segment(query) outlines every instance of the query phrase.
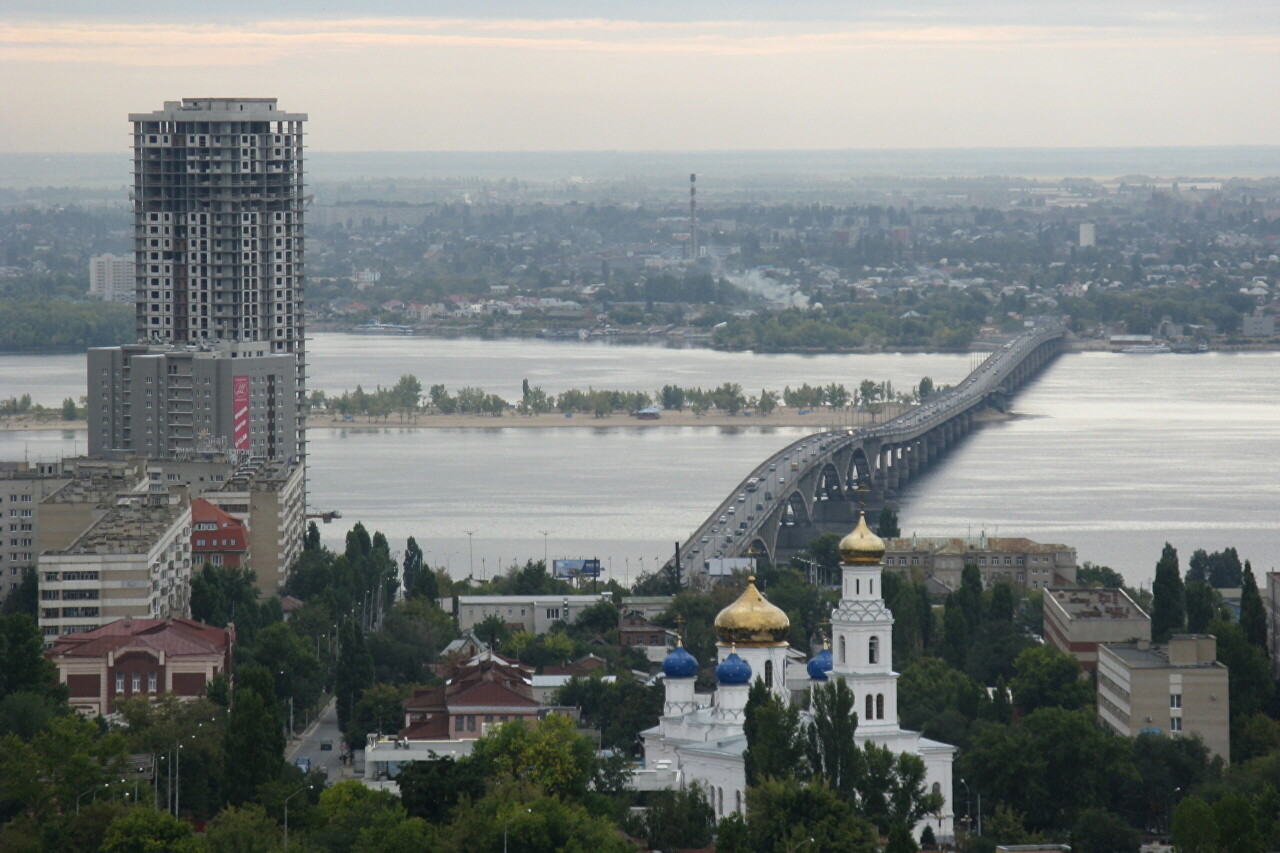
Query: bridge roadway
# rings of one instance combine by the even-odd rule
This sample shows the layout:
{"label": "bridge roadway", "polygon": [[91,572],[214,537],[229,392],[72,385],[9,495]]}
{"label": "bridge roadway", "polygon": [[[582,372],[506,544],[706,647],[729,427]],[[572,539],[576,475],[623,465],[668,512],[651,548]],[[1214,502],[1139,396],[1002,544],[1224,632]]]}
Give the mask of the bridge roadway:
{"label": "bridge roadway", "polygon": [[752,469],[681,547],[682,580],[687,583],[708,577],[707,559],[718,557],[756,557],[772,562],[802,549],[821,532],[846,532],[856,520],[857,488],[862,485],[867,502],[873,506],[895,498],[905,484],[935,461],[974,427],[974,415],[989,404],[1002,408],[1007,398],[1059,353],[1067,331],[1060,325],[1044,325],[1021,334],[996,350],[959,384],[883,424],[856,429],[839,429],[812,433],[784,447]]}

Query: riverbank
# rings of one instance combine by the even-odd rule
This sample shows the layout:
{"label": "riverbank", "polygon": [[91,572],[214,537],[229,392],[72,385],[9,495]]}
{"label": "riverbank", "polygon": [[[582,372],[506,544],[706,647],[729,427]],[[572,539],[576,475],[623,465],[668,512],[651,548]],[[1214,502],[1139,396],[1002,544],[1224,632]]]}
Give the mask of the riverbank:
{"label": "riverbank", "polygon": [[57,412],[40,415],[30,414],[0,416],[0,431],[12,431],[16,432],[31,431],[60,430],[72,430],[87,431],[87,423],[84,419],[68,420],[63,420]]}

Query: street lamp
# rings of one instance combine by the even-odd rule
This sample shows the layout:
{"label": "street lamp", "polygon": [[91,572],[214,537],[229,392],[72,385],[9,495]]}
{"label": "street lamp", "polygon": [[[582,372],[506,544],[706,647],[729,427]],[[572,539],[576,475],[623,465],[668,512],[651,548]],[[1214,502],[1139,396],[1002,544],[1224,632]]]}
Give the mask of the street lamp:
{"label": "street lamp", "polygon": [[540,531],[544,538],[544,567],[549,569],[548,556],[548,539],[549,531],[545,530]]}
{"label": "street lamp", "polygon": [[109,787],[109,783],[104,783],[100,785],[95,785],[81,793],[77,797],[75,806],[77,816],[80,812],[80,803],[83,796],[97,791],[100,789]]}
{"label": "street lamp", "polygon": [[289,846],[289,829],[288,806],[289,800],[298,794],[304,791],[312,788],[312,784],[305,784],[291,794],[286,797],[284,801],[284,848],[287,850]]}
{"label": "street lamp", "polygon": [[474,573],[474,565],[473,534],[478,531],[472,530],[464,530],[463,532],[468,536],[469,550],[469,577],[472,577]]}
{"label": "street lamp", "polygon": [[[508,835],[510,822],[510,818],[504,823],[503,838],[503,853],[507,853],[508,849]],[[526,807],[523,811],[526,813],[532,813],[532,809]]]}
{"label": "street lamp", "polygon": [[789,847],[789,853],[795,853],[798,849],[806,844],[814,842],[815,840],[812,836]]}

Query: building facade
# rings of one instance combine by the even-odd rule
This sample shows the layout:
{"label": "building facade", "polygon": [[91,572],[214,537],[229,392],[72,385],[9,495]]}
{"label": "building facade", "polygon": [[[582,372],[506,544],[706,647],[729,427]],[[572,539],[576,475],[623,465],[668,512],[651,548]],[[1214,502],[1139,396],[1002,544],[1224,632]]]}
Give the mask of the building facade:
{"label": "building facade", "polygon": [[65,548],[44,550],[38,558],[39,588],[39,625],[48,643],[61,636],[89,631],[121,618],[182,618],[189,615],[191,562],[191,511],[185,488],[162,494],[136,493],[120,496]]}
{"label": "building facade", "polygon": [[[612,598],[607,592],[598,595],[500,596],[468,595],[456,597],[458,628],[463,631],[473,628],[490,616],[497,616],[507,625],[536,635],[548,632],[556,622],[572,623],[586,608]],[[441,605],[448,611],[450,600],[444,600]]]}
{"label": "building facade", "polygon": [[136,266],[134,257],[105,254],[91,257],[89,263],[89,295],[110,302],[135,303]]}
{"label": "building facade", "polygon": [[0,601],[21,583],[26,572],[35,570],[38,553],[37,530],[39,519],[39,506],[44,499],[67,483],[69,478],[64,474],[60,463],[0,462]]}
{"label": "building facade", "polygon": [[1097,668],[1098,646],[1105,643],[1134,643],[1151,640],[1150,618],[1123,590],[1090,588],[1052,588],[1045,593],[1043,600],[1043,627],[1045,640],[1055,647],[1074,656],[1085,671],[1092,672]]}
{"label": "building facade", "polygon": [[133,128],[133,187],[137,341],[145,343],[184,344],[219,341],[262,344],[269,354],[290,354],[296,362],[296,428],[302,453],[304,386],[304,125],[307,115],[280,111],[274,98],[190,98],[165,103],[162,110],[129,115]]}
{"label": "building facade", "polygon": [[192,499],[192,523],[191,544],[193,564],[197,569],[207,564],[219,567],[251,568],[250,564],[247,526],[244,522],[230,515],[209,501],[202,498]]}
{"label": "building facade", "polygon": [[1001,581],[1031,589],[1076,586],[1076,553],[1074,548],[1060,544],[1044,544],[1020,537],[989,537],[983,534],[974,538],[911,537],[887,539],[884,565],[889,570],[933,581],[938,591],[958,590],[965,565],[976,565],[981,573],[984,587],[988,588]]}
{"label": "building facade", "polygon": [[1132,736],[1145,733],[1175,736],[1199,735],[1208,746],[1211,756],[1219,756],[1225,761],[1230,759],[1228,668],[1216,660],[1216,639],[1209,635],[1173,635],[1167,645],[1135,644],[1104,644],[1098,648],[1097,675],[1097,706],[1100,721],[1118,734]]}
{"label": "building facade", "polygon": [[61,637],[46,654],[57,668],[60,682],[68,686],[70,707],[89,716],[114,714],[119,702],[138,697],[154,699],[166,694],[192,700],[204,696],[207,684],[219,675],[232,673],[235,638],[234,627],[218,628],[187,619],[140,619],[127,618],[111,622],[93,630]]}
{"label": "building facade", "polygon": [[258,459],[238,467],[218,489],[201,495],[228,514],[247,524],[248,544],[258,591],[266,597],[277,594],[285,582],[288,571],[301,552],[306,528],[305,487],[305,470],[298,460]]}
{"label": "building facade", "polygon": [[88,352],[87,402],[89,455],[129,454],[162,459],[189,452],[219,450],[244,457],[289,458],[300,453],[296,359],[290,354],[272,354],[264,344],[213,343],[180,347],[143,345],[91,348]]}

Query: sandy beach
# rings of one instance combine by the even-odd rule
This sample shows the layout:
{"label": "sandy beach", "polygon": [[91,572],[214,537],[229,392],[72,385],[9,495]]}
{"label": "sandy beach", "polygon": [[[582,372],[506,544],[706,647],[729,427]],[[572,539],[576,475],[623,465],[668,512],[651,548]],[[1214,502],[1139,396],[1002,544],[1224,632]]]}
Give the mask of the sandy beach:
{"label": "sandy beach", "polygon": [[[873,421],[871,414],[851,411],[810,410],[804,415],[793,409],[779,409],[768,415],[752,414],[748,416],[713,411],[699,415],[687,410],[663,412],[658,419],[644,420],[622,413],[616,413],[603,417],[596,417],[590,413],[523,415],[508,413],[501,416],[452,414],[421,414],[406,418],[396,414],[384,419],[353,415],[349,420],[340,416],[321,415],[309,417],[308,426],[314,428],[402,427],[407,428],[544,428],[567,427],[610,427],[619,426],[648,428],[705,426],[710,427],[734,426],[739,427],[809,427],[816,431],[845,427],[870,425]],[[874,416],[874,422],[881,423],[906,408],[895,405]]]}

